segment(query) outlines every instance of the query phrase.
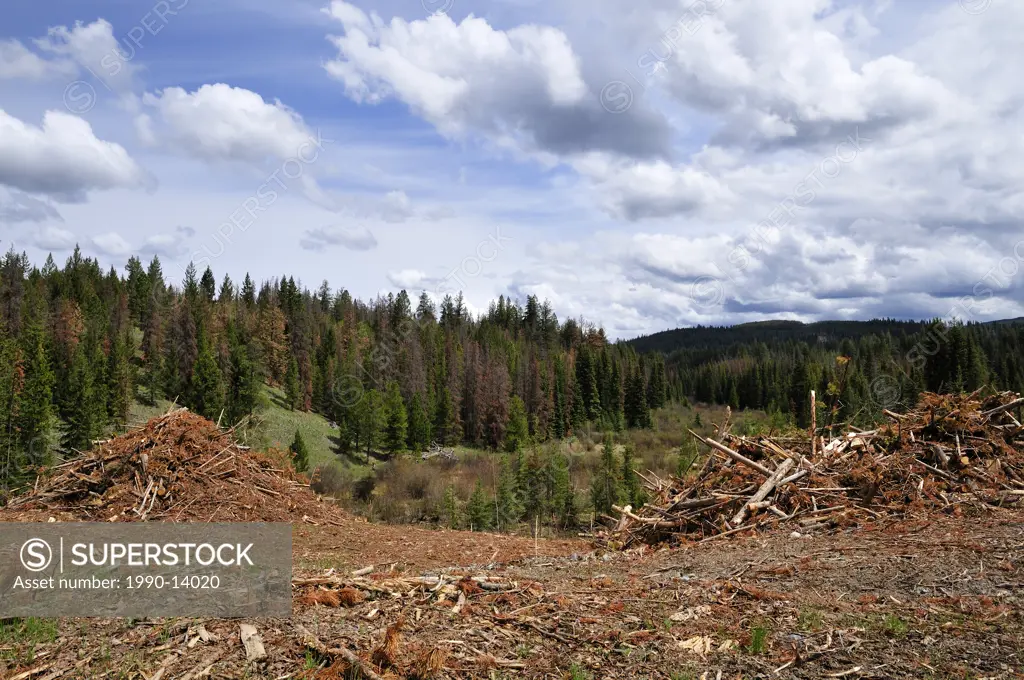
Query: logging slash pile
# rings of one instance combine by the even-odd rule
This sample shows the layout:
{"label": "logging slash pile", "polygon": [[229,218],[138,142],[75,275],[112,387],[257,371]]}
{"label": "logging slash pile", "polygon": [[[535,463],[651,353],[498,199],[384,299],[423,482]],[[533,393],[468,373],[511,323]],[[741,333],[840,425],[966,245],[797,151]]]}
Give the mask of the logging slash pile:
{"label": "logging slash pile", "polygon": [[11,499],[0,514],[3,520],[23,520],[44,515],[58,519],[92,521],[297,521],[325,518],[334,512],[317,498],[283,461],[236,444],[230,431],[222,432],[210,421],[181,407],[149,421],[145,426],[114,439],[96,444],[91,451],[41,474],[30,492]]}
{"label": "logging slash pile", "polygon": [[884,412],[890,422],[872,431],[854,430],[837,437],[818,435],[794,439],[750,438],[731,435],[728,421],[718,428],[718,440],[691,435],[710,448],[710,454],[698,472],[665,480],[650,474],[641,475],[652,499],[641,508],[612,506],[619,515],[613,527],[598,534],[598,541],[613,548],[676,539],[708,540],[746,530],[786,526],[799,534],[857,524],[867,519],[927,512],[943,512],[959,515],[966,509],[985,507],[1012,507],[1024,500],[1024,428],[1012,414],[1024,401],[1018,394],[1008,392],[982,397],[980,391],[967,395],[924,394],[916,408],[905,414]]}

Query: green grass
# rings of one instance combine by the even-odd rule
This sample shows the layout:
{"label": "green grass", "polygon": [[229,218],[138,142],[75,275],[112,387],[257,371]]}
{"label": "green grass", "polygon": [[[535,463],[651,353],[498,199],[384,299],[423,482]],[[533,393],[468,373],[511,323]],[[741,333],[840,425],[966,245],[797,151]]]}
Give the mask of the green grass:
{"label": "green grass", "polygon": [[42,643],[53,642],[58,636],[57,624],[55,619],[49,619],[33,617],[19,618],[0,619],[0,643]]}
{"label": "green grass", "polygon": [[283,390],[265,386],[266,406],[260,413],[263,424],[250,444],[256,448],[262,449],[270,447],[287,450],[293,440],[296,431],[300,432],[308,449],[310,470],[315,469],[318,465],[332,463],[346,469],[350,468],[360,474],[369,469],[360,460],[338,455],[336,451],[337,430],[330,427],[329,421],[319,414],[287,409]]}
{"label": "green grass", "polygon": [[760,624],[755,626],[751,630],[751,640],[749,648],[749,652],[756,655],[763,654],[767,648],[767,640],[769,631],[766,625]]}
{"label": "green grass", "polygon": [[569,672],[570,674],[570,680],[591,680],[591,675],[581,666],[575,663],[570,666]]}
{"label": "green grass", "polygon": [[900,638],[905,637],[909,630],[909,625],[896,615],[890,613],[885,616],[883,623],[886,633],[893,637]]}

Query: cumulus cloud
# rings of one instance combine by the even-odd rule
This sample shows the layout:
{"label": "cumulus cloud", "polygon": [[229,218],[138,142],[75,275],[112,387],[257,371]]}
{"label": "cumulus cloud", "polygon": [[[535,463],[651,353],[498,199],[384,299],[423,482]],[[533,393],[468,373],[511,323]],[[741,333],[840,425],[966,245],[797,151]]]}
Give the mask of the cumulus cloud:
{"label": "cumulus cloud", "polygon": [[41,127],[29,125],[0,109],[0,184],[30,193],[47,195],[55,200],[64,202],[81,201],[89,191],[127,187],[131,188],[151,185],[152,180],[120,145],[98,139],[88,122],[78,117],[57,111],[46,111]]}
{"label": "cumulus cloud", "polygon": [[0,80],[20,78],[38,80],[55,76],[71,76],[75,74],[76,68],[71,62],[64,60],[47,60],[30,51],[19,41],[12,39],[8,40],[0,40]]}
{"label": "cumulus cloud", "polygon": [[387,276],[390,283],[398,288],[407,289],[411,289],[423,286],[428,280],[427,274],[421,271],[413,269],[407,269],[394,272],[389,272]]}
{"label": "cumulus cloud", "polygon": [[156,255],[174,259],[183,258],[188,255],[189,251],[187,240],[196,235],[195,229],[185,226],[177,226],[173,233],[162,233],[154,234],[145,238],[139,250],[141,254],[149,256]]}
{"label": "cumulus cloud", "polygon": [[102,18],[88,24],[77,21],[73,27],[59,26],[50,28],[46,37],[36,40],[37,47],[66,61],[73,61],[112,89],[123,92],[131,89],[141,68],[134,60],[135,48],[129,41],[123,45],[114,37],[112,24]]}
{"label": "cumulus cloud", "polygon": [[[169,87],[157,93],[145,93],[143,103],[157,111],[173,146],[205,160],[229,160],[260,164],[270,159],[279,161],[303,154],[302,161],[315,155],[322,140],[306,126],[301,117],[279,101],[267,102],[261,95],[246,89],[219,83],[203,85],[192,93],[178,87]],[[140,130],[146,138],[152,140],[156,134],[151,121],[140,123]]]}
{"label": "cumulus cloud", "polygon": [[458,24],[442,12],[414,22],[395,17],[388,24],[342,0],[334,0],[326,12],[343,26],[344,35],[330,37],[339,57],[324,64],[328,73],[342,83],[347,94],[357,102],[375,104],[392,97],[404,103],[447,136],[454,138],[482,137],[499,145],[532,153],[561,155],[599,149],[631,156],[656,157],[668,152],[669,128],[664,118],[640,106],[619,116],[608,115],[584,77],[580,61],[564,31],[552,27],[528,24],[498,31],[485,20],[471,15]]}
{"label": "cumulus cloud", "polygon": [[372,232],[364,226],[327,226],[319,228],[312,229],[305,232],[299,243],[303,249],[314,251],[322,251],[331,246],[340,246],[351,250],[360,251],[372,250],[377,247],[378,243]]}
{"label": "cumulus cloud", "polygon": [[129,255],[132,251],[131,245],[121,236],[115,232],[109,232],[93,237],[91,240],[94,247],[104,254],[111,256],[118,257]]}

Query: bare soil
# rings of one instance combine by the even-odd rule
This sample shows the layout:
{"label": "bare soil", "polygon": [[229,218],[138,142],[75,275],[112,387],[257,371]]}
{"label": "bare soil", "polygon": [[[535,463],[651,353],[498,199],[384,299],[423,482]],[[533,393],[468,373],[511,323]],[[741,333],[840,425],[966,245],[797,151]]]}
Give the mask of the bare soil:
{"label": "bare soil", "polygon": [[[176,619],[132,620],[62,619],[40,632],[38,623],[10,622],[0,645],[0,677],[27,680],[63,678],[357,678],[337,650],[347,649],[381,677],[491,678],[510,677],[551,678],[1024,678],[1024,511],[996,510],[974,517],[943,516],[916,520],[887,520],[834,534],[795,538],[783,531],[761,536],[729,536],[669,549],[639,548],[622,552],[603,552],[582,541],[541,541],[503,536],[375,525],[353,519],[317,526],[295,526],[295,599],[292,619]],[[249,663],[239,636],[242,623],[256,626],[267,657]],[[368,576],[351,576],[352,571],[373,564],[377,569]],[[307,631],[323,643],[319,653],[310,649]]]}

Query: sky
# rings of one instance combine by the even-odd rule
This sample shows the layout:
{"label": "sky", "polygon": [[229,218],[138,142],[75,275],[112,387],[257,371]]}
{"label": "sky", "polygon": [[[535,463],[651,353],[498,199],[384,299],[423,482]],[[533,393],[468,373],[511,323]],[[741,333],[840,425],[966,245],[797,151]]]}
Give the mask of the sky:
{"label": "sky", "polygon": [[159,257],[168,280],[179,282],[189,261],[237,281],[292,275],[311,290],[326,282],[364,299],[402,290],[438,297],[461,290],[477,312],[498,296],[548,298],[561,318],[585,317],[619,339],[683,326],[731,324],[778,318],[798,320],[953,317],[974,322],[1024,316],[1024,80],[1024,3],[1013,0],[488,0],[143,0],[10,0],[0,12],[0,246],[62,264],[75,246],[121,271],[130,256]]}

